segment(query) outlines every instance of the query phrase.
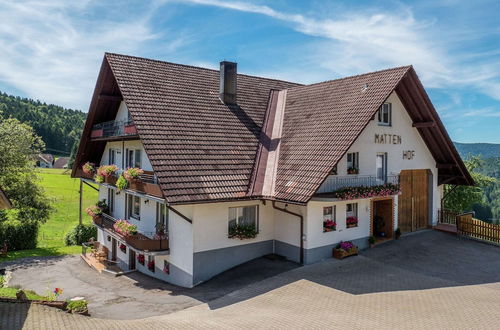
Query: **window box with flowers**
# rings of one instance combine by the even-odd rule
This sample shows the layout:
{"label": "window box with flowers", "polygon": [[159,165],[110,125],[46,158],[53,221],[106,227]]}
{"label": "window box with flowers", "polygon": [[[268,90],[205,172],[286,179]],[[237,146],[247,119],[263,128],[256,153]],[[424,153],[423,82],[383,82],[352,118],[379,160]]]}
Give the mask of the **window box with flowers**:
{"label": "window box with flowers", "polygon": [[346,228],[351,228],[358,227],[358,218],[354,216],[351,216],[346,218]]}
{"label": "window box with flowers", "polygon": [[138,254],[137,257],[137,259],[139,263],[140,264],[144,266],[145,262],[145,255],[143,254]]}
{"label": "window box with flowers", "polygon": [[358,247],[354,245],[351,241],[346,241],[344,242],[340,242],[333,250],[333,257],[337,259],[341,259],[345,258],[349,256],[356,255],[358,254]]}
{"label": "window box with flowers", "polygon": [[387,184],[373,186],[369,187],[365,186],[354,187],[350,187],[337,190],[334,194],[335,198],[343,200],[349,200],[370,198],[377,197],[385,197],[400,194],[400,188],[399,184],[385,183]]}
{"label": "window box with flowers", "polygon": [[115,184],[116,182],[116,177],[114,176],[117,171],[118,171],[118,167],[116,165],[112,164],[113,165],[104,165],[100,166],[97,170],[96,178],[96,182],[101,183],[104,181],[107,183],[111,184]]}
{"label": "window box with flowers", "polygon": [[336,213],[336,207],[334,206],[330,206],[328,207],[323,207],[323,232],[328,232],[335,231],[336,229],[336,219],[335,221]]}
{"label": "window box with flowers", "polygon": [[89,175],[94,173],[95,171],[95,165],[93,163],[87,162],[82,166],[82,170],[84,173]]}
{"label": "window box with flowers", "polygon": [[154,259],[151,258],[148,262],[147,265],[149,271],[154,272],[155,272],[155,263]]}
{"label": "window box with flowers", "polygon": [[124,178],[128,181],[130,182],[132,181],[136,181],[140,180],[140,176],[145,172],[140,168],[137,168],[133,167],[131,168],[127,168],[123,173]]}
{"label": "window box with flowers", "polygon": [[137,230],[137,226],[130,223],[126,220],[118,220],[114,223],[113,227],[116,232],[124,236],[128,237],[136,235],[138,231]]}
{"label": "window box with flowers", "polygon": [[119,248],[120,248],[121,252],[126,253],[126,245],[122,243]]}

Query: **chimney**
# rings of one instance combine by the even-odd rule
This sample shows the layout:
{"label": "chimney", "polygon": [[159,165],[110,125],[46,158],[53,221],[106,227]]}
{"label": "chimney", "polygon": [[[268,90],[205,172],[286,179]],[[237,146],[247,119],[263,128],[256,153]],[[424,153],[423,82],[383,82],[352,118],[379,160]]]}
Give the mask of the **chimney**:
{"label": "chimney", "polygon": [[229,105],[237,103],[237,63],[225,61],[221,61],[220,64],[220,86],[219,97],[223,103]]}

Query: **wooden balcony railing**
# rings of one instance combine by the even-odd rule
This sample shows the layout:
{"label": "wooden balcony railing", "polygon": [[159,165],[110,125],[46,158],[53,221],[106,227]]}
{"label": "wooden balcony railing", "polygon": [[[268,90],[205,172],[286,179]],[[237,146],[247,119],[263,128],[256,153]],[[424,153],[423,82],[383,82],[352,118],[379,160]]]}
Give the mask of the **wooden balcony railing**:
{"label": "wooden balcony railing", "polygon": [[347,176],[335,176],[327,178],[320,188],[318,189],[317,193],[328,193],[337,191],[344,188],[355,187],[372,187],[381,185],[386,184],[399,184],[399,175],[395,175],[385,176],[385,178],[381,179],[375,176],[359,175],[349,175]]}
{"label": "wooden balcony railing", "polygon": [[456,225],[456,221],[457,217],[459,214],[458,212],[446,209],[439,209],[438,212],[438,222],[440,223],[452,225]]}
{"label": "wooden balcony railing", "polygon": [[145,232],[139,233],[135,235],[129,236],[125,236],[115,231],[113,226],[116,221],[116,219],[111,216],[106,214],[103,214],[99,217],[94,218],[94,223],[98,226],[111,232],[125,242],[130,246],[138,250],[145,251],[164,251],[169,250],[169,245],[168,234],[158,235],[154,232]]}
{"label": "wooden balcony railing", "polygon": [[135,124],[130,120],[126,120],[124,121],[109,121],[94,125],[91,132],[91,139],[102,139],[115,137],[132,136],[137,136],[137,130]]}

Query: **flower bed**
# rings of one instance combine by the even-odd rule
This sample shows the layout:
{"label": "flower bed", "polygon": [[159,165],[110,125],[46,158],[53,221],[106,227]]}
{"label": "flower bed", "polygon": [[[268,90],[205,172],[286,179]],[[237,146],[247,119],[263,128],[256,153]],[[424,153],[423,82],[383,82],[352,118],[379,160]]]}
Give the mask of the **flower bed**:
{"label": "flower bed", "polygon": [[126,220],[118,220],[114,223],[113,227],[116,232],[124,236],[132,236],[137,234],[137,226],[130,223]]}
{"label": "flower bed", "polygon": [[358,254],[358,247],[354,245],[351,241],[347,241],[343,242],[340,242],[333,250],[333,257],[337,259],[342,259],[349,256],[356,255]]}
{"label": "flower bed", "polygon": [[336,222],[332,220],[328,219],[328,220],[323,221],[323,231],[326,232],[335,231],[336,229]]}
{"label": "flower bed", "polygon": [[398,184],[387,183],[387,184],[368,187],[367,186],[353,187],[345,188],[338,190],[334,193],[335,198],[338,198],[342,200],[350,200],[367,198],[378,197],[384,197],[399,194],[400,192],[400,188]]}

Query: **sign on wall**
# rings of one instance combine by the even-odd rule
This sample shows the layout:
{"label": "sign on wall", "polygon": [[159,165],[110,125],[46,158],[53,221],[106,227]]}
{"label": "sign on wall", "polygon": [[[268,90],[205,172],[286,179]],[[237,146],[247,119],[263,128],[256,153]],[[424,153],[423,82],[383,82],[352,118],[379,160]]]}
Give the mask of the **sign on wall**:
{"label": "sign on wall", "polygon": [[375,140],[374,138],[375,143],[382,144],[401,144],[402,142],[401,136],[400,135],[390,134],[375,134]]}

